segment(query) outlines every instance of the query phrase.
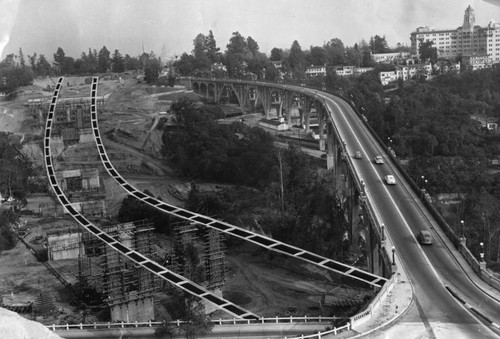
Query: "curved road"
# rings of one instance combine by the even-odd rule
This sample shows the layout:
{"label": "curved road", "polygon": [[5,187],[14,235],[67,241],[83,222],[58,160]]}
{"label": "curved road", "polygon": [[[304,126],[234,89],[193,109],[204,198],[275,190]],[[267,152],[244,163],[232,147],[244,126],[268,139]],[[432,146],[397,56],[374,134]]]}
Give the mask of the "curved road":
{"label": "curved road", "polygon": [[[445,289],[447,285],[469,304],[494,321],[500,322],[500,303],[488,297],[469,280],[434,229],[439,227],[422,206],[421,202],[399,172],[350,106],[344,101],[330,94],[321,93],[330,112],[330,116],[346,143],[347,150],[351,158],[357,149],[362,153],[363,159],[352,161],[359,176],[365,181],[367,194],[379,217],[396,248],[396,253],[404,262],[406,271],[415,291],[414,304],[399,322],[403,324],[424,324],[418,337],[435,338],[497,338],[500,332],[492,327],[489,329],[474,316]],[[416,241],[415,234],[422,229],[430,229],[435,243],[431,246],[423,247]],[[383,178],[386,174],[394,174],[398,183],[394,186],[384,185]],[[381,154],[386,162],[382,165],[375,165],[372,160],[376,154]],[[413,338],[408,336],[406,331],[406,338]]]}

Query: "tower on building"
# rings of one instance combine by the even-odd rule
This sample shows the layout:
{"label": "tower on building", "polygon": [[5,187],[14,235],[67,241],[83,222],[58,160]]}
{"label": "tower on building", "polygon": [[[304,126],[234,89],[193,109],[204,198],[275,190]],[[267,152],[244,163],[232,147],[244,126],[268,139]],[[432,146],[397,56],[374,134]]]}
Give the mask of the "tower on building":
{"label": "tower on building", "polygon": [[463,26],[462,25],[463,30],[468,30],[472,31],[474,27],[475,23],[475,16],[474,9],[469,5],[466,10],[464,15],[464,19]]}

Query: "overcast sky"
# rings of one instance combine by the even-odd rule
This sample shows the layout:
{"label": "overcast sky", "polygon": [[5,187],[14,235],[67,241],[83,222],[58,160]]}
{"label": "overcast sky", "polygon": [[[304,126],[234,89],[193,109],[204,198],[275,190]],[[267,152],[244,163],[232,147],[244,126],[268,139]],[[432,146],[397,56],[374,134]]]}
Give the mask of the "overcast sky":
{"label": "overcast sky", "polygon": [[491,19],[500,23],[500,7],[492,4],[500,0],[378,0],[43,0],[0,0],[0,53],[2,58],[9,53],[17,53],[21,46],[25,56],[34,52],[46,55],[50,61],[58,47],[62,47],[67,56],[77,58],[89,48],[100,50],[105,45],[112,53],[116,48],[124,55],[138,56],[143,51],[153,51],[164,59],[192,51],[194,37],[200,33],[206,34],[211,29],[219,46],[223,52],[233,32],[237,31],[245,37],[250,36],[259,43],[261,52],[269,53],[273,47],[289,48],[294,40],[298,41],[304,51],[312,45],[319,46],[333,38],[339,38],[348,46],[374,35],[385,35],[390,47],[399,43],[410,45],[410,33],[420,26],[428,26],[436,28],[456,28],[462,24],[465,9],[469,4],[475,9],[477,25],[486,26]]}

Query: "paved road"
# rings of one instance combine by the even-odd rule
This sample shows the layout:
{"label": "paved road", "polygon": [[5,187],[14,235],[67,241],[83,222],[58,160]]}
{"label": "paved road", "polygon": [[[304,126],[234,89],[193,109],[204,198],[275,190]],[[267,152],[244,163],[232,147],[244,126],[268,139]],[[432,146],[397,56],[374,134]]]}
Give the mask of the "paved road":
{"label": "paved road", "polygon": [[[443,286],[448,285],[469,303],[491,319],[500,319],[500,303],[488,297],[469,280],[448,250],[447,245],[434,229],[439,226],[422,207],[417,196],[413,193],[389,158],[385,155],[376,141],[350,107],[343,101],[331,95],[327,95],[326,101],[336,125],[347,144],[348,153],[352,156],[359,149],[363,155],[363,159],[354,161],[355,168],[366,184],[368,196],[378,212],[381,220],[385,225],[396,247],[396,254],[402,258],[409,278],[414,287],[415,297],[414,305],[400,321],[400,324],[412,324],[416,328],[420,328],[418,337],[435,338],[449,338],[461,334],[457,337],[479,338],[498,337],[495,333],[484,325],[460,303],[456,301]],[[422,229],[430,229],[435,240],[432,246],[423,247],[415,240],[415,234]],[[384,184],[382,179],[385,174],[394,174],[398,184],[390,187]],[[384,165],[375,165],[371,159],[380,153],[386,161]],[[391,333],[407,333],[398,326]]]}

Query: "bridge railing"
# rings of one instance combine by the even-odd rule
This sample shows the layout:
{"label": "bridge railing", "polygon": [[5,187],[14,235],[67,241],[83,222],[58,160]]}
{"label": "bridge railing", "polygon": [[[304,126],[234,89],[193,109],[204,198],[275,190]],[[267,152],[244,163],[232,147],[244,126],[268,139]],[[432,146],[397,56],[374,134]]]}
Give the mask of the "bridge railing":
{"label": "bridge railing", "polygon": [[[280,317],[251,319],[243,319],[239,318],[211,320],[211,323],[215,325],[239,325],[262,324],[282,324],[291,323],[295,324],[300,323],[309,323],[313,324],[322,323],[330,323],[334,321],[345,320],[347,321],[347,318],[339,317],[306,317],[295,317],[291,316],[289,317]],[[134,328],[137,327],[156,327],[167,323],[158,321],[148,321],[146,322],[116,322],[84,324],[82,323],[78,324],[46,325],[47,328],[54,331],[75,330],[94,329]],[[177,320],[175,321],[168,322],[168,324],[179,327],[190,322],[186,321]]]}
{"label": "bridge railing", "polygon": [[358,326],[371,318],[374,312],[377,310],[381,303],[387,295],[393,288],[396,283],[396,275],[394,274],[384,285],[367,307],[365,310],[351,317],[350,318],[350,324],[352,329]]}

